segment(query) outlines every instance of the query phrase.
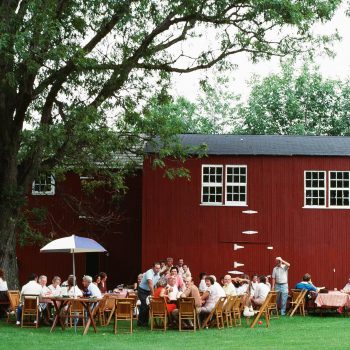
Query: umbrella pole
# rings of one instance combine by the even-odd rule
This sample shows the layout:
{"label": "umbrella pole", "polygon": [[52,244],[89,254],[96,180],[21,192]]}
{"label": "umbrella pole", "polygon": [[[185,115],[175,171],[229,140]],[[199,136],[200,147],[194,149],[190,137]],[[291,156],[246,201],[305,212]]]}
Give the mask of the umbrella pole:
{"label": "umbrella pole", "polygon": [[[74,275],[73,282],[73,293],[75,299],[76,297],[76,280],[75,263],[75,258],[74,249],[72,254],[73,264],[73,277]],[[75,334],[77,334],[77,321],[78,320],[74,319],[74,324]]]}

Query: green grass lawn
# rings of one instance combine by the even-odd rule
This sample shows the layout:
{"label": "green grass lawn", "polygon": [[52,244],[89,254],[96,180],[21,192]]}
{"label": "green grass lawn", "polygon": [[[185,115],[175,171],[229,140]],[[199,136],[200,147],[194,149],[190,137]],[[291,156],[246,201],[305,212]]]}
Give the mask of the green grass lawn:
{"label": "green grass lawn", "polygon": [[228,349],[236,349],[241,346],[243,350],[256,348],[263,349],[346,349],[350,348],[350,319],[340,316],[329,316],[325,317],[315,316],[301,317],[297,316],[292,318],[286,317],[278,319],[272,319],[270,328],[265,328],[265,323],[253,329],[248,328],[245,324],[241,327],[221,330],[213,329],[202,330],[198,332],[179,332],[175,330],[170,330],[165,333],[158,331],[152,332],[148,329],[140,329],[136,327],[134,334],[122,334],[114,335],[112,327],[99,327],[96,335],[91,327],[87,336],[82,336],[82,330],[78,328],[78,334],[74,334],[74,328],[63,331],[58,327],[51,335],[48,327],[43,326],[38,329],[22,329],[12,324],[8,325],[4,320],[0,320],[0,350],[15,349],[37,350],[44,349],[68,349],[73,350],[86,349],[140,349],[145,350],[150,349],[154,350],[171,349],[211,349],[215,350]]}

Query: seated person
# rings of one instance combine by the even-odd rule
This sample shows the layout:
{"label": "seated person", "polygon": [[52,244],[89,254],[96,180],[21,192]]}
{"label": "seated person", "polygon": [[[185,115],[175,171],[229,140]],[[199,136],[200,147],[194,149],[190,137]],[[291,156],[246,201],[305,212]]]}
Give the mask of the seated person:
{"label": "seated person", "polygon": [[61,295],[61,288],[60,286],[61,282],[61,278],[58,276],[54,276],[52,280],[52,284],[47,288],[51,291],[52,295],[56,297]]}
{"label": "seated person", "polygon": [[225,290],[224,292],[222,285],[217,282],[216,277],[215,275],[210,275],[214,280],[214,288],[216,288],[217,292],[218,293],[220,297],[226,297]]}
{"label": "seated person", "polygon": [[172,276],[170,276],[167,280],[168,284],[167,282],[166,290],[169,302],[170,301],[176,301],[180,293],[176,283],[176,278],[175,278]]}
{"label": "seated person", "polygon": [[255,290],[255,289],[259,283],[259,279],[257,274],[253,274],[255,275],[252,275],[252,277],[250,285],[250,290],[251,296],[254,296]]}
{"label": "seated person", "polygon": [[[191,297],[189,298],[194,298],[195,302],[195,306],[198,314],[200,313],[201,309],[202,301],[199,290],[194,284],[192,278],[193,277],[187,277],[185,280],[186,290],[185,288],[184,292],[179,296],[185,298]],[[172,316],[175,322],[178,323],[179,315],[179,311],[176,307],[172,312]],[[190,327],[194,327],[192,321],[186,320],[183,322]]]}
{"label": "seated person", "polygon": [[42,292],[42,287],[41,285],[37,283],[38,277],[36,274],[32,273],[29,277],[28,279],[28,283],[23,286],[21,291],[21,295],[20,304],[17,310],[17,318],[16,325],[20,325],[21,321],[22,311],[22,305],[24,298],[25,295],[35,295],[40,296]]}
{"label": "seated person", "polygon": [[52,292],[48,286],[47,285],[47,276],[43,275],[41,275],[38,280],[39,283],[42,287],[42,291],[40,296],[40,300],[39,309],[41,313],[41,317],[46,325],[47,323],[48,325],[49,319],[49,309],[47,309],[48,305],[52,305],[52,301],[46,298],[53,296]]}
{"label": "seated person", "polygon": [[96,285],[92,283],[92,277],[87,275],[85,275],[82,280],[82,283],[86,291],[86,296],[90,297],[101,298],[102,298],[102,295],[100,290]]}
{"label": "seated person", "polygon": [[236,296],[236,289],[233,284],[232,281],[232,277],[229,275],[225,275],[224,278],[224,284],[223,288],[226,295],[227,296]]}
{"label": "seated person", "polygon": [[348,281],[348,282],[344,287],[344,288],[340,290],[342,292],[348,294],[350,294],[350,275]]}
{"label": "seated person", "polygon": [[172,266],[170,270],[170,274],[169,274],[165,277],[169,278],[170,276],[175,280],[175,284],[176,284],[178,290],[181,291],[184,289],[184,285],[182,277],[180,276],[178,272],[178,268],[176,266]]}
{"label": "seated person", "polygon": [[216,304],[220,297],[225,296],[225,293],[221,286],[214,280],[213,276],[207,276],[205,277],[205,281],[207,288],[207,289],[203,294],[201,297],[202,301],[202,307],[201,307],[199,316],[200,316],[201,323],[204,321],[207,316],[214,308]]}
{"label": "seated person", "polygon": [[236,289],[236,294],[239,295],[243,295],[247,293],[249,289],[250,285],[250,283],[249,276],[245,274],[243,278],[237,277],[234,280],[235,285]]}
{"label": "seated person", "polygon": [[4,270],[0,268],[0,301],[8,301],[7,290],[8,292],[8,286],[6,281],[5,276]]}
{"label": "seated person", "polygon": [[295,285],[295,289],[304,290],[306,289],[307,290],[310,292],[316,292],[318,293],[320,289],[322,289],[325,287],[318,287],[314,286],[311,280],[311,275],[307,273],[303,276],[303,277],[301,282],[300,282]]}
{"label": "seated person", "polygon": [[70,275],[67,280],[67,295],[72,298],[81,297],[83,296],[83,293],[76,284],[76,278],[72,275]]}
{"label": "seated person", "polygon": [[91,282],[97,286],[99,286],[100,282],[101,282],[101,278],[100,275],[95,275],[93,278],[93,282]]}
{"label": "seated person", "polygon": [[187,264],[183,264],[182,268],[183,270],[181,277],[184,279],[182,280],[184,280],[189,277],[192,277],[190,270]]}
{"label": "seated person", "polygon": [[253,305],[261,306],[264,302],[267,296],[270,291],[270,287],[266,284],[266,278],[263,274],[259,277],[259,281],[254,289],[254,294],[250,299]]}
{"label": "seated person", "polygon": [[100,290],[102,294],[108,293],[107,292],[107,279],[108,277],[106,273],[104,272],[100,272],[99,276],[100,278],[100,282],[98,283],[98,287]]}
{"label": "seated person", "polygon": [[201,272],[199,275],[200,282],[199,287],[198,286],[200,292],[202,292],[202,293],[206,291],[208,287],[207,286],[205,281],[206,275],[206,273],[205,272]]}
{"label": "seated person", "polygon": [[138,287],[142,280],[143,276],[142,272],[141,274],[139,274],[137,278],[137,282],[135,282],[133,287],[134,291],[137,291]]}

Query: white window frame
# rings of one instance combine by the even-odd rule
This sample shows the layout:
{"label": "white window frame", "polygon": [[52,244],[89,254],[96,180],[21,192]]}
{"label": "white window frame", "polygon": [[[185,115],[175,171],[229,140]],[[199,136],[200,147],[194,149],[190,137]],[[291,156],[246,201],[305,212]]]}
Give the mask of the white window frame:
{"label": "white window frame", "polygon": [[[247,169],[247,165],[239,165],[233,164],[235,165],[226,165],[225,168],[225,205],[232,206],[247,206],[247,176],[248,178]],[[245,187],[245,201],[233,201],[235,200],[229,201],[227,199],[227,187],[230,186],[235,187],[233,186]],[[228,182],[228,168],[244,168],[245,170],[245,183],[237,182]],[[234,174],[231,176],[235,176]]]}
{"label": "white window frame", "polygon": [[[322,170],[305,170],[304,173],[304,207],[307,208],[326,208],[327,204],[327,176],[326,171]],[[306,202],[306,191],[308,190],[324,190],[325,197],[324,198],[324,205],[308,205]],[[315,173],[313,172],[322,173],[324,174],[324,187],[307,187],[306,184],[306,173]]]}
{"label": "white window frame", "polygon": [[[224,202],[224,169],[223,165],[211,164],[202,164],[201,171],[201,205],[218,206],[222,206]],[[218,185],[221,185],[222,192],[221,193],[222,198],[221,202],[204,202],[203,199],[203,188],[206,187],[221,187]],[[203,181],[204,173],[204,169],[205,167],[216,168],[221,168],[222,171],[221,176],[221,183],[215,182],[213,183],[209,182],[205,182]]]}
{"label": "white window frame", "polygon": [[[332,188],[331,185],[331,173],[348,173],[349,175],[349,184],[350,182],[350,171],[342,170],[329,170],[328,173],[328,189],[327,193],[328,197],[328,207],[334,209],[348,209],[350,208],[350,204],[348,205],[331,205],[331,190],[336,190],[339,188]],[[349,192],[349,204],[350,202],[350,183],[348,188],[342,187],[338,189],[342,190],[347,189]]]}
{"label": "white window frame", "polygon": [[[32,186],[32,195],[44,196],[46,195],[51,196],[55,194],[55,179],[53,175],[51,174],[47,174],[51,179],[51,184],[50,182],[51,187],[50,191],[37,191],[35,188],[37,179],[33,181]],[[41,175],[42,177],[42,174],[38,176],[39,180]]]}

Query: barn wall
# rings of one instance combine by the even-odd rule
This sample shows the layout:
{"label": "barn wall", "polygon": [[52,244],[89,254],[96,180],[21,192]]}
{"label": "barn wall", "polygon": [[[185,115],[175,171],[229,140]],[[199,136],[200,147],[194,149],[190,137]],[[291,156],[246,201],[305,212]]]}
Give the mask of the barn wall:
{"label": "barn wall", "polygon": [[[172,256],[176,259],[182,256],[189,265],[195,277],[202,271],[220,276],[233,269],[234,260],[245,265],[236,269],[250,274],[255,273],[271,274],[276,256],[281,256],[291,263],[290,274],[290,285],[294,285],[307,272],[311,273],[315,285],[341,288],[346,283],[350,270],[350,260],[348,252],[350,245],[350,209],[303,209],[304,197],[304,170],[350,170],[350,158],[342,157],[295,157],[213,156],[208,158],[188,160],[185,165],[191,172],[191,180],[181,179],[170,181],[165,178],[162,170],[153,171],[149,159],[144,162],[143,187],[142,259],[142,268],[147,269],[153,260]],[[246,164],[248,168],[247,207],[209,206],[201,206],[201,164]],[[258,235],[243,235],[242,230],[258,230]],[[258,214],[248,215],[241,212],[248,209],[257,210]],[[233,243],[244,245],[244,249],[233,251]],[[268,250],[266,246],[273,246],[273,250]]]}
{"label": "barn wall", "polygon": [[[28,208],[47,208],[47,219],[41,223],[32,220],[31,225],[48,237],[53,239],[74,234],[94,238],[107,249],[108,254],[98,254],[97,260],[99,264],[93,270],[107,272],[109,278],[108,283],[109,287],[114,287],[120,283],[130,283],[135,281],[141,266],[141,199],[142,173],[140,169],[136,175],[126,179],[129,190],[122,200],[119,206],[113,205],[111,192],[105,189],[97,190],[93,196],[86,196],[82,190],[79,176],[72,173],[67,174],[65,180],[56,183],[56,193],[52,196],[28,196]],[[25,283],[29,273],[34,272],[47,275],[50,280],[54,275],[58,275],[65,279],[72,271],[72,257],[68,254],[44,254],[39,252],[41,245],[17,247],[17,258],[19,269],[20,284]],[[76,201],[90,203],[89,207],[97,216],[108,213],[121,216],[111,217],[109,222],[101,225],[79,217],[79,213],[74,210],[72,204]],[[76,261],[78,283],[84,274],[92,274],[96,271],[86,269],[86,254],[77,254]]]}

